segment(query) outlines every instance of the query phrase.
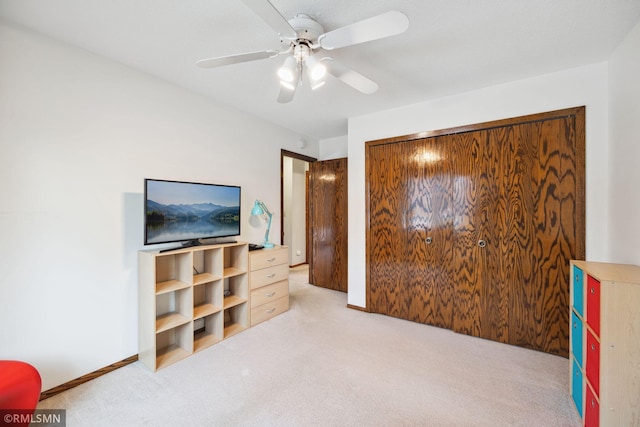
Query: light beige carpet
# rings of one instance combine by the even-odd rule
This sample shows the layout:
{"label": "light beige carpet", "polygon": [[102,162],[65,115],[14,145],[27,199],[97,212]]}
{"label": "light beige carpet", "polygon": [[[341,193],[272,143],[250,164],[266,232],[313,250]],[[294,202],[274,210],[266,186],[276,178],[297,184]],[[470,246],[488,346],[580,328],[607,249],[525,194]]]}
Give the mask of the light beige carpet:
{"label": "light beige carpet", "polygon": [[39,409],[66,408],[68,426],[486,426],[579,426],[580,422],[569,397],[569,361],[563,358],[457,334],[450,331],[346,308],[346,294],[315,287],[307,283],[306,268],[296,268],[290,277],[291,310],[156,373],[150,373],[139,361],[40,403]]}

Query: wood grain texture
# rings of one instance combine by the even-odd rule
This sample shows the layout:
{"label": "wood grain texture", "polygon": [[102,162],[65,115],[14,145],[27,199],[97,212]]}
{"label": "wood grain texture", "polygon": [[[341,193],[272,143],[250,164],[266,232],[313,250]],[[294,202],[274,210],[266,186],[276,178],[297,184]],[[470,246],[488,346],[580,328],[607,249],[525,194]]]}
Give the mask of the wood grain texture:
{"label": "wood grain texture", "polygon": [[513,137],[503,143],[506,175],[508,181],[505,186],[506,194],[509,201],[509,216],[504,228],[503,252],[515,255],[511,257],[502,256],[504,270],[510,271],[510,304],[512,311],[510,319],[510,343],[568,357],[569,309],[569,262],[578,255],[576,242],[579,238],[576,226],[579,209],[576,202],[577,179],[576,174],[575,117],[563,117],[513,127]]}
{"label": "wood grain texture", "polygon": [[433,138],[413,142],[407,146],[409,155],[407,191],[404,203],[407,207],[407,247],[405,253],[406,277],[405,282],[408,311],[408,319],[419,322],[447,328],[451,328],[453,320],[453,295],[451,271],[453,253],[451,249],[452,231],[452,186],[449,153],[446,142],[439,138]]}
{"label": "wood grain texture", "polygon": [[402,284],[405,273],[404,252],[407,246],[407,234],[405,230],[405,213],[407,209],[405,205],[407,181],[407,163],[406,145],[405,143],[372,146],[368,152],[369,212],[368,234],[370,243],[368,247],[369,259],[368,267],[370,278],[369,305],[372,312],[390,315],[407,319],[409,309]]}
{"label": "wood grain texture", "polygon": [[[368,304],[371,311],[450,328],[458,332],[565,356],[568,352],[569,260],[584,258],[584,191],[584,107],[580,107],[452,129],[366,142],[367,196],[367,288]],[[418,164],[415,159],[426,152],[445,161]],[[432,237],[433,244],[425,245],[426,237]],[[483,247],[478,246],[480,239],[487,244]]]}
{"label": "wood grain texture", "polygon": [[311,229],[311,237],[309,265],[309,271],[310,283],[318,286],[340,291],[347,292],[348,286],[347,254],[348,250],[347,225],[348,212],[347,183],[347,158],[315,162],[309,165],[309,210]]}
{"label": "wood grain texture", "polygon": [[[492,144],[487,130],[452,135],[451,142],[454,182],[453,196],[454,204],[453,238],[454,264],[455,302],[454,331],[480,337],[506,342],[508,338],[508,301],[499,263],[500,224],[504,208],[501,204],[500,191],[500,148]],[[480,241],[485,241],[485,247],[481,245]]]}
{"label": "wood grain texture", "polygon": [[137,361],[139,356],[136,354],[120,361],[114,363],[82,376],[55,387],[42,392],[39,399],[41,401],[78,386],[120,368]]}

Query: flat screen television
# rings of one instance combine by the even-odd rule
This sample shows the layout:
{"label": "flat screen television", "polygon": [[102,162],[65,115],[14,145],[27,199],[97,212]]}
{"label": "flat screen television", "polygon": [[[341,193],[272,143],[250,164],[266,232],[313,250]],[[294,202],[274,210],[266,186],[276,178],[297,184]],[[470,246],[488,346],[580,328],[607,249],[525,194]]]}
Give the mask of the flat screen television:
{"label": "flat screen television", "polygon": [[[144,200],[144,245],[182,242],[183,247],[192,246],[202,244],[201,239],[222,238],[229,238],[240,235],[241,199],[241,188],[236,186],[151,179],[145,179]],[[221,239],[226,242],[233,239]]]}

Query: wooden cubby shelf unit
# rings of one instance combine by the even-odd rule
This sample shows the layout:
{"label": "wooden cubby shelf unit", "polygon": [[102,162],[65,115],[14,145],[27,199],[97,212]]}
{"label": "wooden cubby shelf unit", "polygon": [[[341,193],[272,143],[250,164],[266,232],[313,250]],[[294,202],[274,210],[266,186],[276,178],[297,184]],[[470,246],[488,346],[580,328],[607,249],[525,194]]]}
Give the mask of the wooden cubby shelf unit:
{"label": "wooden cubby shelf unit", "polygon": [[153,251],[139,251],[139,360],[153,371],[163,368],[249,327],[248,245],[242,242],[184,248],[166,252]]}

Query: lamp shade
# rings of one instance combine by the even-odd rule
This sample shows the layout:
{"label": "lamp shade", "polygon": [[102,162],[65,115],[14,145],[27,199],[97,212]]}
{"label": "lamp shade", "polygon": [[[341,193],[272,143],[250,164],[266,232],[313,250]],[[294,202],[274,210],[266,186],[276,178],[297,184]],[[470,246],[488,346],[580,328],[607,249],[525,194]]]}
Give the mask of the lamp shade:
{"label": "lamp shade", "polygon": [[305,65],[306,65],[310,80],[317,81],[321,79],[325,76],[326,72],[326,67],[321,63],[313,56],[310,56],[305,59]]}
{"label": "lamp shade", "polygon": [[252,208],[251,215],[263,215],[264,213],[264,211],[260,205],[260,203],[257,199],[254,204],[254,207]]}
{"label": "lamp shade", "polygon": [[298,73],[297,66],[297,62],[295,58],[290,56],[285,59],[284,64],[278,69],[277,73],[280,79],[285,82],[292,83],[295,81]]}

